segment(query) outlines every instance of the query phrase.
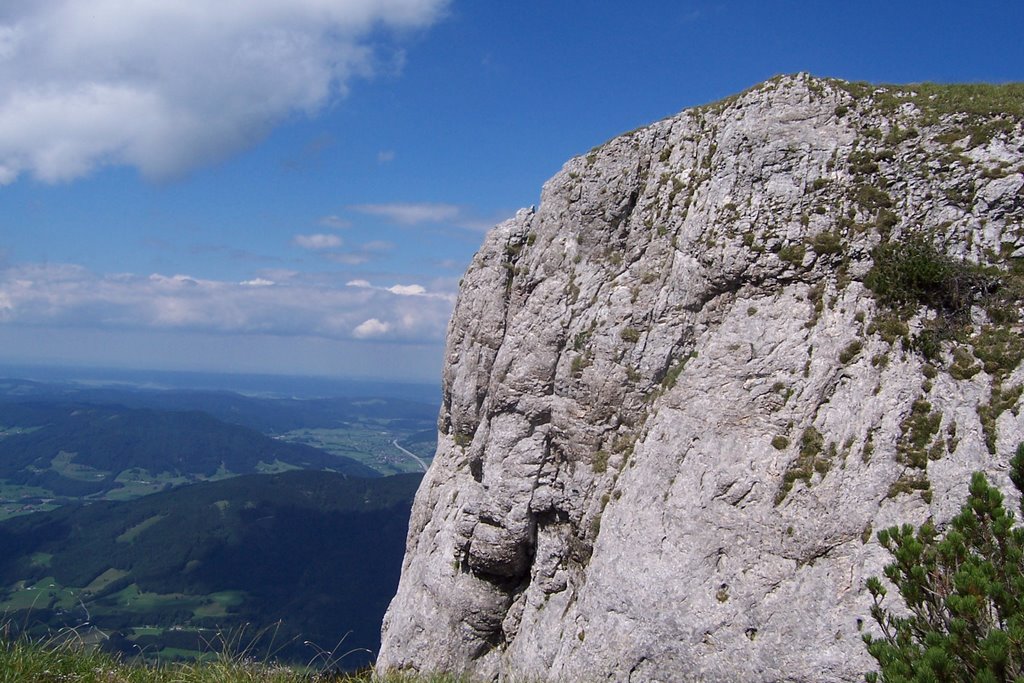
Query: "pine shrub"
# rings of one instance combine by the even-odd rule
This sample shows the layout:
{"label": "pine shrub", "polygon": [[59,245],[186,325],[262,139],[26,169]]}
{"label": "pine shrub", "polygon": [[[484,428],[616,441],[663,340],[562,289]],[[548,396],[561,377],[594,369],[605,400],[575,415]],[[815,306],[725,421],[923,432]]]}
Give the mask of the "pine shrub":
{"label": "pine shrub", "polygon": [[[1024,680],[1024,528],[1015,525],[1014,514],[1003,507],[1003,495],[978,471],[971,478],[968,500],[942,536],[929,521],[916,530],[908,524],[879,531],[878,540],[894,559],[884,568],[884,575],[898,590],[906,609],[891,613],[883,604],[887,591],[880,578],[871,577],[866,584],[873,600],[871,615],[881,631],[881,637],[863,636],[869,653],[876,661],[880,671],[866,674],[867,681],[904,682],[944,681],[993,683]],[[1024,444],[1020,445],[1011,463],[1011,478],[1018,491],[1024,490]]]}

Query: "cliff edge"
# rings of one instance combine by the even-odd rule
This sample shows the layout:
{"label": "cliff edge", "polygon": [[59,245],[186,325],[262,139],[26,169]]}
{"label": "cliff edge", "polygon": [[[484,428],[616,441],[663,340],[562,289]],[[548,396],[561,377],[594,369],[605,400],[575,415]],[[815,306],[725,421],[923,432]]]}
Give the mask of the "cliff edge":
{"label": "cliff edge", "polygon": [[400,587],[385,619],[378,667],[466,673],[482,679],[556,681],[860,680],[872,666],[860,636],[872,627],[864,582],[888,560],[872,532],[896,523],[946,522],[964,501],[970,471],[982,470],[1008,491],[1007,461],[1024,437],[1021,307],[1024,273],[1024,86],[871,86],[799,75],[779,77],[722,102],[689,110],[613,140],[567,163],[544,187],[541,204],[492,229],[466,274],[448,333],[437,455],[415,499]]}

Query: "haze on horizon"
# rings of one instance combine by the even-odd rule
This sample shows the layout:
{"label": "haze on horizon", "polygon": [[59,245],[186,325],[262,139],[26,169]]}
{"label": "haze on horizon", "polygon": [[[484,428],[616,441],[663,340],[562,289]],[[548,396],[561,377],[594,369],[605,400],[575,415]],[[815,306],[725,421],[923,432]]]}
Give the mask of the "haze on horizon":
{"label": "haze on horizon", "polygon": [[623,131],[747,88],[776,74],[798,71],[872,82],[1024,81],[1024,4],[1008,2],[825,3],[651,0],[638,9],[622,3],[472,3],[467,0],[334,0],[138,3],[125,0],[39,0],[0,8],[0,363],[36,363],[437,381],[445,330],[461,275],[488,227],[539,200],[540,187],[566,160]]}

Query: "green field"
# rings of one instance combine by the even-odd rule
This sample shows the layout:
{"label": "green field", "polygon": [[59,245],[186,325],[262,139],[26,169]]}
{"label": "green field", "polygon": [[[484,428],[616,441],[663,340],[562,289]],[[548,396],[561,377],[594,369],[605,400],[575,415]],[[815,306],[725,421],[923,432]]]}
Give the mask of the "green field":
{"label": "green field", "polygon": [[110,474],[110,472],[99,470],[92,467],[75,462],[76,453],[61,450],[51,461],[51,468],[60,475],[69,479],[81,481],[93,481],[102,480]]}
{"label": "green field", "polygon": [[261,462],[257,467],[257,471],[262,474],[273,474],[291,470],[300,469],[296,466],[279,460],[276,460],[271,463]]}
{"label": "green field", "polygon": [[26,497],[42,497],[53,496],[52,492],[40,487],[36,487],[17,484],[13,484],[0,480],[0,500],[5,500]]}
{"label": "green field", "polygon": [[39,427],[30,427],[8,426],[0,425],[0,439],[10,436],[33,433],[39,429]]}
{"label": "green field", "polygon": [[31,564],[35,567],[50,567],[53,558],[53,555],[49,553],[34,553],[31,558]]}
{"label": "green field", "polygon": [[80,592],[84,595],[92,595],[101,593],[112,584],[129,574],[128,572],[121,570],[110,568],[102,573],[93,580],[89,585],[82,588]]}
{"label": "green field", "polygon": [[146,530],[167,517],[167,514],[158,514],[150,517],[129,529],[120,535],[116,537],[116,541],[120,543],[131,543],[142,533]]}
{"label": "green field", "polygon": [[[19,581],[0,592],[0,614],[11,614],[20,610],[61,610],[70,611],[80,607],[87,608],[93,620],[101,620],[107,614],[132,614],[139,618],[155,611],[173,609],[191,613],[195,618],[226,616],[230,608],[240,605],[246,599],[242,591],[226,591],[200,596],[179,593],[163,594],[142,591],[133,583],[110,594],[105,594],[112,586],[130,573],[123,570],[109,568],[96,576],[87,586],[62,586],[54,576],[47,576],[34,582]],[[32,560],[39,560],[39,565],[44,567],[50,558],[42,554]],[[155,627],[157,634],[165,629]]]}
{"label": "green field", "polygon": [[200,617],[220,617],[227,616],[231,608],[236,607],[242,604],[246,598],[246,594],[241,591],[223,591],[207,595],[208,601],[199,605],[194,611],[195,616]]}
{"label": "green field", "polygon": [[44,488],[13,484],[0,480],[0,521],[20,515],[41,511],[51,510],[60,507],[58,503],[53,502],[54,494]]}
{"label": "green field", "polygon": [[165,489],[190,483],[190,478],[183,476],[173,476],[167,473],[155,475],[147,471],[136,468],[121,471],[115,479],[122,487],[110,490],[103,498],[107,500],[129,500],[161,491]]}
{"label": "green field", "polygon": [[9,613],[19,610],[30,609],[73,609],[77,603],[76,592],[60,586],[52,576],[47,576],[33,583],[19,582],[10,587],[9,591],[0,600],[0,614]]}
{"label": "green field", "polygon": [[428,462],[433,453],[433,448],[429,448],[429,453],[423,453],[424,449],[416,444],[408,445],[402,442],[399,435],[387,430],[385,423],[376,428],[367,426],[352,426],[338,429],[320,428],[293,430],[280,436],[283,440],[312,446],[334,454],[349,457],[384,474],[423,472],[419,463],[394,446],[395,440]]}
{"label": "green field", "polygon": [[122,611],[129,611],[144,614],[160,608],[170,607],[192,611],[194,615],[196,609],[202,605],[207,598],[203,596],[192,596],[180,593],[164,594],[143,591],[134,583],[119,591],[106,597],[103,604],[118,608]]}

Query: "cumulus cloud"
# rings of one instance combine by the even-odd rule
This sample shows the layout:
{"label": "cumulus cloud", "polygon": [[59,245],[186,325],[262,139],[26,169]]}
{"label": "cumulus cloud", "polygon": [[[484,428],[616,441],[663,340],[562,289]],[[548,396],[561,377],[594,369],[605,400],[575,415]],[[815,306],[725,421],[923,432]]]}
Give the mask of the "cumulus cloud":
{"label": "cumulus cloud", "polygon": [[360,339],[372,337],[378,337],[387,333],[390,329],[390,325],[375,318],[370,318],[358,325],[353,331],[353,336]]}
{"label": "cumulus cloud", "polygon": [[378,216],[398,225],[409,226],[424,224],[441,224],[476,231],[484,232],[509,217],[503,213],[488,217],[482,217],[466,207],[445,203],[409,203],[397,202],[381,204],[360,204],[349,206],[350,210],[369,215]]}
{"label": "cumulus cloud", "polygon": [[455,221],[461,214],[460,207],[451,204],[439,203],[392,203],[390,204],[367,204],[353,205],[351,209],[364,214],[379,216],[396,223],[403,225],[414,225],[424,223],[435,223]]}
{"label": "cumulus cloud", "polygon": [[336,229],[344,229],[351,226],[351,222],[343,218],[336,215],[329,215],[321,218],[318,222],[321,226]]}
{"label": "cumulus cloud", "polygon": [[400,296],[423,296],[427,294],[426,290],[423,286],[416,284],[411,285],[395,285],[387,288],[387,291]]}
{"label": "cumulus cloud", "polygon": [[361,289],[366,289],[389,293],[399,297],[416,297],[442,299],[449,302],[454,303],[455,297],[452,292],[429,290],[421,284],[408,284],[410,285],[397,284],[386,287],[373,285],[368,281],[364,279],[357,279],[346,282],[346,286]]}
{"label": "cumulus cloud", "polygon": [[313,114],[346,93],[353,79],[370,76],[401,54],[394,41],[381,38],[404,30],[426,28],[438,20],[450,0],[177,0],[173,2],[131,2],[127,0],[37,0],[5,4],[0,13],[0,183],[10,183],[26,172],[49,183],[82,177],[101,164],[131,165],[155,180],[173,177],[246,148],[262,138],[275,125],[293,114]]}
{"label": "cumulus cloud", "polygon": [[334,262],[351,266],[364,264],[380,257],[394,248],[394,244],[386,241],[376,240],[361,244],[359,247],[345,252],[332,252],[325,254],[326,258]]}
{"label": "cumulus cloud", "polygon": [[132,329],[314,337],[441,343],[455,298],[454,286],[449,283],[377,286],[364,279],[341,282],[282,271],[279,278],[262,276],[240,282],[203,279],[185,274],[143,276],[132,274],[102,275],[72,264],[24,264],[0,268],[0,325],[31,326],[58,326],[95,329]]}
{"label": "cumulus cloud", "polygon": [[307,235],[295,235],[293,238],[293,243],[303,248],[314,250],[327,249],[340,247],[343,243],[341,238],[336,235],[330,234],[311,234]]}

